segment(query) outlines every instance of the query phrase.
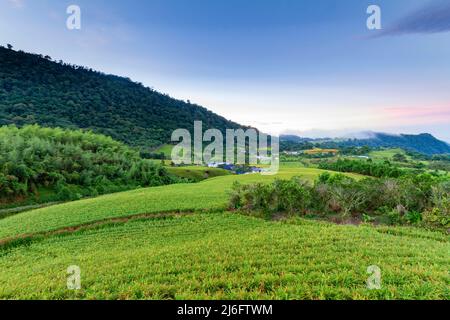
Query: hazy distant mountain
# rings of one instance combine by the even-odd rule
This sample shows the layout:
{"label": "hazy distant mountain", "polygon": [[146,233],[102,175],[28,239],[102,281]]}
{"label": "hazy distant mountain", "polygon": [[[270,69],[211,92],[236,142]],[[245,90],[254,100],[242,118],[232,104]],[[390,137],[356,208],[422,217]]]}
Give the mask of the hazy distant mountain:
{"label": "hazy distant mountain", "polygon": [[337,146],[347,147],[352,146],[387,147],[400,148],[429,155],[450,153],[450,146],[449,144],[434,137],[433,135],[426,133],[415,135],[405,134],[393,135],[395,134],[380,133],[367,131],[359,133],[347,135],[341,138],[333,138],[311,139],[293,136],[294,135],[281,136],[282,141],[298,142],[299,143],[309,141],[335,144]]}
{"label": "hazy distant mountain", "polygon": [[343,135],[342,138],[347,139],[356,139],[360,140],[367,139],[373,139],[377,137],[377,133],[372,131],[363,131],[359,132],[355,132]]}
{"label": "hazy distant mountain", "polygon": [[297,143],[300,143],[307,142],[315,140],[311,138],[298,137],[300,136],[292,135],[283,135],[280,137],[282,141],[285,141]]}

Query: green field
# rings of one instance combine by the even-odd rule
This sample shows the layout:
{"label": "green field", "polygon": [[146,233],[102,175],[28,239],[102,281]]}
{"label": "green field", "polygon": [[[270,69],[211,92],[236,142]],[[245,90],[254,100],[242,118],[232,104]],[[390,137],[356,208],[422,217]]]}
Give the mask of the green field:
{"label": "green field", "polygon": [[[311,180],[324,171],[304,168],[283,168],[277,176],[246,175],[238,176],[232,175],[215,177],[195,184],[182,184],[136,190],[63,204],[18,214],[0,220],[0,299],[62,299],[66,298],[93,299],[358,299],[449,299],[449,257],[450,247],[448,236],[442,233],[403,227],[345,226],[296,218],[284,221],[267,221],[224,211],[228,201],[228,192],[234,181],[249,183],[299,176]],[[71,265],[80,266],[82,274],[82,291],[71,291],[66,288],[67,268]],[[370,290],[366,289],[367,269],[371,265],[380,266],[382,274],[382,290]],[[25,234],[27,239],[9,241]]]}
{"label": "green field", "polygon": [[368,156],[376,160],[391,160],[394,155],[396,154],[400,154],[405,155],[408,160],[412,159],[406,154],[406,153],[403,149],[399,148],[391,148],[393,149],[377,150],[371,151]]}
{"label": "green field", "polygon": [[282,169],[277,176],[263,176],[258,174],[237,176],[231,175],[213,178],[194,184],[178,184],[152,188],[140,189],[72,202],[23,213],[0,220],[0,239],[26,234],[56,230],[62,228],[76,226],[112,218],[125,217],[141,214],[207,210],[224,210],[228,201],[228,193],[234,181],[239,181],[243,183],[251,183],[263,181],[271,181],[276,178],[288,179],[294,176],[300,176],[312,180],[318,176],[323,171],[316,169],[301,169]]}
{"label": "green field", "polygon": [[154,150],[153,149],[153,153],[162,153],[164,154],[166,158],[170,159],[171,158],[172,148],[173,150],[173,145],[168,144],[164,144],[166,145],[163,145]]}
{"label": "green field", "polygon": [[[298,219],[287,222],[271,222],[230,213],[212,213],[162,219],[139,220],[47,239],[14,249],[0,257],[0,298],[89,299],[291,299],[448,299],[448,254],[450,246],[442,234],[399,228],[384,228],[341,226]],[[75,292],[66,289],[67,269],[72,264],[81,268],[82,290]],[[367,268],[371,265],[380,266],[382,274],[382,290],[370,290],[366,288]]]}
{"label": "green field", "polygon": [[210,168],[202,166],[188,166],[184,167],[167,167],[168,172],[182,178],[185,178],[197,182],[211,178],[220,176],[231,175],[231,172],[223,169],[217,168]]}

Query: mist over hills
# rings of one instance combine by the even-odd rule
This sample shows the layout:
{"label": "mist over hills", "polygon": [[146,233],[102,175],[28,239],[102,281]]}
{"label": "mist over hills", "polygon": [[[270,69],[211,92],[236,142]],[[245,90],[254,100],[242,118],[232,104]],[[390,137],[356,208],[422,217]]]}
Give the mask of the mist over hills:
{"label": "mist over hills", "polygon": [[403,148],[403,149],[429,155],[450,153],[450,145],[447,143],[436,138],[432,135],[428,133],[424,133],[415,135],[411,134],[397,134],[399,135],[379,132],[366,131],[353,134],[348,134],[340,138],[313,138],[301,137],[294,135],[281,135],[281,141],[288,141],[296,143],[307,142],[314,142],[332,144],[343,147],[360,146],[395,148]]}

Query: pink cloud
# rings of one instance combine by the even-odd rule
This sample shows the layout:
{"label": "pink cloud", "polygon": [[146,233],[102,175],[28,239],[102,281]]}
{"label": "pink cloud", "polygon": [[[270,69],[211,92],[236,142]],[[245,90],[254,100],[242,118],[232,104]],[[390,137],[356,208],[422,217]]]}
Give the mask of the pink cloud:
{"label": "pink cloud", "polygon": [[394,107],[384,108],[382,113],[382,117],[389,121],[395,121],[401,124],[422,124],[445,123],[450,123],[450,106],[442,107],[444,106],[438,106],[434,107]]}

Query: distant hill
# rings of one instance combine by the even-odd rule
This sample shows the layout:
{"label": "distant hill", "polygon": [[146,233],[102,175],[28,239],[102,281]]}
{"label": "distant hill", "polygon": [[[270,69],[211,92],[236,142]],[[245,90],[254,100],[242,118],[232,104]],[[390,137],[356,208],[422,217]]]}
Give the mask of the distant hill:
{"label": "distant hill", "polygon": [[371,132],[370,135],[364,135],[367,137],[361,138],[318,139],[307,139],[298,137],[296,141],[292,136],[281,136],[282,141],[296,142],[300,143],[305,141],[310,142],[322,143],[329,147],[343,147],[362,146],[377,147],[400,148],[407,150],[429,155],[440,154],[450,154],[450,145],[443,141],[439,140],[430,134],[426,133],[416,135],[404,134],[396,135],[384,133]]}
{"label": "distant hill", "polygon": [[283,135],[280,137],[281,141],[287,142],[298,143],[303,143],[313,141],[314,139],[309,138],[301,137],[294,135]]}
{"label": "distant hill", "polygon": [[62,62],[56,63],[49,57],[11,50],[0,47],[0,125],[14,124],[20,126],[28,124],[37,124],[48,127],[54,127],[90,129],[94,132],[104,134],[132,146],[155,147],[170,141],[171,133],[178,128],[192,129],[194,120],[202,120],[205,127],[219,129],[223,131],[227,128],[237,129],[243,127],[200,106],[175,99],[122,77],[104,74],[84,67],[70,65]]}

